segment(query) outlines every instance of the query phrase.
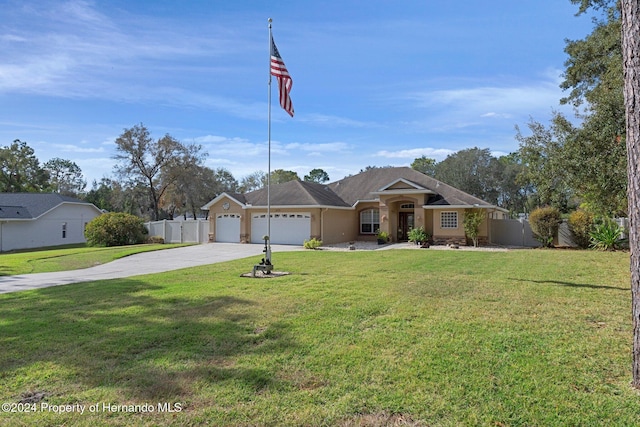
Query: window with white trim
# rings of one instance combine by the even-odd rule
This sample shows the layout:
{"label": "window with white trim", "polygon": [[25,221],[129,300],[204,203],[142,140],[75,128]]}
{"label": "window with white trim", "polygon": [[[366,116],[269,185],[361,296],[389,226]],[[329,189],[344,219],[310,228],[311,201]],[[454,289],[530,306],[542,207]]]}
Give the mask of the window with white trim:
{"label": "window with white trim", "polygon": [[379,209],[369,209],[361,212],[360,215],[360,234],[375,234],[380,227],[379,214]]}
{"label": "window with white trim", "polygon": [[440,226],[444,229],[451,229],[458,228],[458,212],[454,211],[450,211],[448,212],[441,212],[441,222]]}

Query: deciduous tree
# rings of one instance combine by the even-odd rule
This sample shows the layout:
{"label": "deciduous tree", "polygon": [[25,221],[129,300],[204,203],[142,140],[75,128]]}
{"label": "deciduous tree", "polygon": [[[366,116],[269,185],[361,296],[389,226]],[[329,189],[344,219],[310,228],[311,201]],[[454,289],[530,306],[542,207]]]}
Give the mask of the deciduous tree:
{"label": "deciduous tree", "polygon": [[539,122],[531,120],[528,124],[530,135],[524,136],[516,125],[516,138],[520,144],[518,155],[521,159],[524,166],[518,178],[521,185],[529,185],[534,189],[535,199],[534,205],[550,205],[566,212],[570,209],[571,203],[574,193],[569,183],[566,167],[564,147],[567,135],[560,123],[565,124],[566,119],[559,115],[555,115],[551,127],[546,127]]}
{"label": "deciduous tree", "polygon": [[304,176],[304,181],[311,182],[313,182],[321,184],[326,182],[330,180],[328,173],[322,169],[316,168],[317,169],[312,169],[309,173],[309,174]]}
{"label": "deciduous tree", "polygon": [[27,145],[27,143],[16,139],[10,146],[0,147],[0,192],[39,192],[47,189],[49,177],[47,171],[41,167],[33,149]]}
{"label": "deciduous tree", "polygon": [[580,6],[580,13],[586,12],[588,8],[602,10],[602,15],[596,19],[593,31],[583,39],[568,41],[565,50],[568,55],[562,88],[571,92],[560,102],[574,105],[582,124],[572,130],[564,148],[564,170],[575,193],[596,212],[605,215],[626,215],[626,182],[625,112],[624,107],[621,37],[621,14],[616,0],[571,0]]}
{"label": "deciduous tree", "polygon": [[424,155],[419,158],[414,159],[414,160],[411,164],[411,168],[420,172],[426,175],[434,177],[436,172],[436,164],[437,164],[436,160],[432,158],[428,158]]}
{"label": "deciduous tree", "polygon": [[278,184],[296,180],[301,180],[295,171],[289,171],[281,169],[277,169],[271,172],[271,184]]}
{"label": "deciduous tree", "polygon": [[497,204],[498,200],[501,175],[501,166],[497,159],[491,155],[489,149],[482,149],[475,147],[474,148],[461,150],[448,156],[441,162],[437,163],[435,170],[435,178],[477,197],[490,202]]}
{"label": "deciduous tree", "polygon": [[242,193],[250,192],[262,188],[266,183],[266,173],[261,171],[257,171],[253,173],[242,178],[239,184],[238,191]]}
{"label": "deciduous tree", "polygon": [[54,158],[44,163],[43,168],[49,173],[49,186],[52,191],[63,195],[74,196],[78,196],[86,187],[86,182],[83,177],[81,168],[74,162],[70,160],[58,158]]}
{"label": "deciduous tree", "polygon": [[132,186],[143,186],[147,190],[151,204],[152,216],[154,220],[160,219],[160,200],[167,188],[184,174],[189,174],[192,168],[200,163],[204,155],[200,153],[201,145],[184,145],[168,134],[154,141],[151,137],[149,132],[143,124],[139,124],[123,132],[115,141],[117,153],[114,157],[116,161],[115,170],[119,176],[128,180]]}

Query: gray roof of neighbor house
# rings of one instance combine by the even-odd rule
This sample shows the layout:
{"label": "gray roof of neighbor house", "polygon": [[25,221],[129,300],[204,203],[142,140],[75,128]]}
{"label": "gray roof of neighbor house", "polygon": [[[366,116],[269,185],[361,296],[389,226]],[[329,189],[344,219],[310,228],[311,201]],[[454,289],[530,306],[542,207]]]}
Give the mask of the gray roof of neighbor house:
{"label": "gray roof of neighbor house", "polygon": [[427,205],[437,206],[446,205],[491,206],[491,204],[415,170],[408,167],[385,167],[371,169],[335,182],[328,185],[342,200],[353,206],[358,201],[378,199],[378,195],[374,194],[386,186],[400,179],[404,179],[436,194],[428,200]]}
{"label": "gray roof of neighbor house", "polygon": [[63,203],[71,203],[84,204],[94,206],[92,204],[76,198],[61,195],[53,193],[0,193],[0,219],[34,219]]}
{"label": "gray roof of neighbor house", "polygon": [[[327,185],[303,181],[296,180],[270,186],[270,199],[271,205],[282,206],[322,206],[351,207],[330,189]],[[267,206],[267,189],[263,188],[258,190],[244,194],[244,199],[231,195],[239,201],[256,206]]]}

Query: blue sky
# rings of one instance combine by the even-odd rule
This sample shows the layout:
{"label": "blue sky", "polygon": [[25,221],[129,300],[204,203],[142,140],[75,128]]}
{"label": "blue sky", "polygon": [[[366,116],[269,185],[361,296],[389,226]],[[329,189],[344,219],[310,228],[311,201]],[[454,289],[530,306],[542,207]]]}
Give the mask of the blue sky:
{"label": "blue sky", "polygon": [[554,110],[572,112],[558,103],[563,94],[559,87],[566,57],[563,40],[583,38],[593,28],[589,16],[575,17],[576,7],[568,0],[493,0],[488,2],[435,0],[219,1],[157,0],[59,1],[0,0],[0,145],[6,146],[16,139],[28,142],[42,163],[55,156],[77,162],[89,182],[112,174],[114,141],[125,129],[143,122],[156,139],[167,133],[183,142],[201,144],[208,155],[206,166],[227,168],[237,179],[259,170],[267,171],[268,17],[273,19],[273,36],[294,82],[291,96],[296,114],[292,119],[277,104],[276,80],[273,84],[271,169],[295,170],[301,178],[313,168],[325,169],[333,182],[368,166],[404,166],[423,155],[441,161],[452,152],[471,147],[489,148],[496,156],[517,150],[515,125],[525,131],[530,117],[546,123]]}

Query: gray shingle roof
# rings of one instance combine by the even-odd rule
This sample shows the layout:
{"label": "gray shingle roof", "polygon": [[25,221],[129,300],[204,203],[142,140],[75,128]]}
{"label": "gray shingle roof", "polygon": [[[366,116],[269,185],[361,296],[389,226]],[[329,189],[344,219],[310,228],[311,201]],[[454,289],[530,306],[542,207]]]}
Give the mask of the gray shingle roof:
{"label": "gray shingle roof", "polygon": [[353,176],[347,177],[328,185],[341,199],[353,206],[358,201],[378,199],[377,195],[373,194],[392,182],[403,179],[438,194],[429,198],[427,205],[439,206],[444,205],[469,205],[490,206],[490,204],[480,199],[408,167],[393,167],[391,168],[379,168],[371,169]]}
{"label": "gray shingle roof", "polygon": [[71,203],[91,204],[79,199],[52,193],[0,193],[0,219],[31,219],[36,218],[64,202]]}
{"label": "gray shingle roof", "polygon": [[[272,185],[270,189],[270,201],[272,205],[285,206],[324,206],[349,207],[349,205],[337,195],[326,185],[302,181],[290,181],[285,183]],[[246,203],[256,206],[267,206],[267,189],[263,188],[258,190],[245,194]]]}
{"label": "gray shingle roof", "polygon": [[[322,206],[351,207],[359,201],[376,200],[380,197],[376,192],[399,180],[404,180],[414,184],[417,189],[424,189],[424,193],[433,192],[426,201],[427,206],[471,206],[475,205],[484,206],[491,206],[491,204],[426,175],[407,167],[395,167],[391,168],[374,168],[326,185],[301,181],[291,181],[281,184],[271,185],[270,194],[271,205],[284,206]],[[255,206],[267,206],[267,189],[263,188],[243,195],[231,194],[236,200]]]}

